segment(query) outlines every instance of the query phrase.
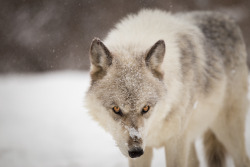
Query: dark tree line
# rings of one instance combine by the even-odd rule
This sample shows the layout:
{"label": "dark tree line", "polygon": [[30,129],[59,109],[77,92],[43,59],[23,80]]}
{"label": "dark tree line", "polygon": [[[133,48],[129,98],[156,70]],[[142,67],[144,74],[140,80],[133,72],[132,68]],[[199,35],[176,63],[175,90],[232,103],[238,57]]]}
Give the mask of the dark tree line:
{"label": "dark tree line", "polygon": [[[51,70],[70,69],[82,69],[86,70],[89,68],[88,51],[90,43],[94,37],[104,38],[108,31],[117,21],[128,13],[135,12],[142,8],[158,8],[172,12],[196,10],[215,10],[224,12],[229,14],[236,18],[242,29],[247,45],[250,45],[250,0],[227,0],[223,1],[209,0],[140,0],[136,1],[132,0],[109,0],[105,1],[97,0],[43,0],[39,1],[29,0],[8,0],[0,2],[0,72],[39,72]],[[249,47],[247,52],[250,53]]]}

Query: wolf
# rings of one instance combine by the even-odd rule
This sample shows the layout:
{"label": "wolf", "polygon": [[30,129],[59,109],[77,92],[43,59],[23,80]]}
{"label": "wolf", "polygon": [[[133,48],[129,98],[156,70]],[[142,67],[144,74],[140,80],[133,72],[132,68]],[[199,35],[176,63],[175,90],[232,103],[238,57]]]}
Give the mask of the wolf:
{"label": "wolf", "polygon": [[245,127],[245,120],[247,111],[248,75],[246,47],[240,29],[230,17],[214,12],[193,12],[173,14],[159,10],[144,9],[135,14],[131,14],[124,18],[111,30],[103,41],[98,38],[93,39],[90,49],[90,58],[91,66],[90,71],[91,83],[85,99],[87,108],[94,119],[108,132],[112,135],[120,150],[129,160],[130,167],[149,167],[153,156],[152,148],[165,147],[166,163],[168,167],[198,167],[199,163],[195,149],[194,142],[199,136],[203,136],[204,149],[208,166],[221,167],[225,166],[225,158],[227,154],[231,155],[236,167],[250,167],[250,162],[246,152],[244,135]]}

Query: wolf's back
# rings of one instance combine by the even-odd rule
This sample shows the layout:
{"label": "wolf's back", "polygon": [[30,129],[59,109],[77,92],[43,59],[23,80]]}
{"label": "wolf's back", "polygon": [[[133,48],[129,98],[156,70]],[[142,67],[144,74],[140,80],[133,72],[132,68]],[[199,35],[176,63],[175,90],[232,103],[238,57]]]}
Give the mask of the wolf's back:
{"label": "wolf's back", "polygon": [[[241,67],[242,65],[246,66],[246,55],[247,57],[245,45],[240,28],[234,21],[233,19],[223,14],[214,12],[193,12],[187,17],[190,17],[194,24],[198,26],[204,35],[205,37],[204,42],[205,48],[207,53],[212,52],[223,59],[224,66],[228,69],[235,68],[240,65]],[[206,55],[211,55],[210,53]]]}

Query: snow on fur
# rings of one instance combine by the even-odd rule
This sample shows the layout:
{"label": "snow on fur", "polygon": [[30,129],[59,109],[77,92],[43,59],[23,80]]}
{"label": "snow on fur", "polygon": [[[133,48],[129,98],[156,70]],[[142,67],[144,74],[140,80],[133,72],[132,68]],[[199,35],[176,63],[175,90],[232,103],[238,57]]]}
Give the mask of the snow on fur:
{"label": "snow on fur", "polygon": [[133,127],[124,126],[128,131],[131,138],[136,138],[141,139],[142,135],[141,137],[141,132],[139,132],[143,129],[141,128],[138,129],[140,130],[137,130]]}

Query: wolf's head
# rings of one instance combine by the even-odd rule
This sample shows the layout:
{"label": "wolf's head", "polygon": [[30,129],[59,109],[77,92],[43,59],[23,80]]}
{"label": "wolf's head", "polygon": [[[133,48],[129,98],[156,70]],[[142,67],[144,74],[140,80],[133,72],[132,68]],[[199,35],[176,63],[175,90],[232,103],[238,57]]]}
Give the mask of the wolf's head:
{"label": "wolf's head", "polygon": [[142,53],[132,53],[128,51],[124,51],[120,52],[116,49],[110,50],[98,39],[94,39],[91,45],[90,51],[91,71],[91,86],[86,97],[87,106],[90,111],[90,113],[107,131],[111,133],[122,153],[126,156],[133,158],[141,156],[146,144],[146,138],[150,121],[157,109],[157,104],[165,93],[166,90],[162,81],[163,79],[163,75],[161,68],[165,52],[165,44],[163,40],[160,40]]}

